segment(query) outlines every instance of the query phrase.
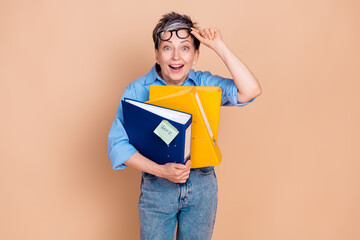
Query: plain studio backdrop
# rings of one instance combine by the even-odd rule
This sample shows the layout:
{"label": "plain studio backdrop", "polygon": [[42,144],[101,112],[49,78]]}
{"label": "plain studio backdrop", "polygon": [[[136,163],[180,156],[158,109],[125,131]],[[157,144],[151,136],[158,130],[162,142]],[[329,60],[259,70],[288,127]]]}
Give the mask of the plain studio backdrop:
{"label": "plain studio backdrop", "polygon": [[[255,74],[262,86],[263,94],[251,104],[242,108],[223,107],[221,111],[218,140],[223,156],[222,164],[216,168],[219,185],[219,204],[213,239],[280,240],[360,240],[360,126],[360,95],[358,91],[360,84],[360,3],[354,0],[255,0],[193,1],[167,2],[163,1],[67,0],[1,0],[0,5],[0,162],[0,238],[5,240],[36,239],[107,240],[139,238],[139,223],[137,209],[141,173],[131,168],[121,171],[113,171],[107,155],[107,135],[125,87],[132,81],[148,72],[154,63],[154,50],[151,33],[160,16],[173,10],[190,16],[202,27],[218,27],[227,43]],[[226,67],[215,53],[201,45],[197,70],[208,70],[215,74],[230,77]]]}

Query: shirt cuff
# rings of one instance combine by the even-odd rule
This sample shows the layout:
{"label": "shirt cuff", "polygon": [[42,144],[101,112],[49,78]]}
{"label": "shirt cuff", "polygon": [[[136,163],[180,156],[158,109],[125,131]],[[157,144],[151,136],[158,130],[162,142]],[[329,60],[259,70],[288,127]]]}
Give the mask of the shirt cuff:
{"label": "shirt cuff", "polygon": [[256,99],[254,98],[247,102],[243,103],[239,103],[237,99],[237,96],[238,92],[236,87],[234,84],[234,87],[231,92],[233,92],[230,95],[226,96],[225,103],[222,104],[222,106],[235,106],[240,107],[245,106],[250,103],[254,101]]}
{"label": "shirt cuff", "polygon": [[254,101],[255,99],[254,97],[253,99],[245,103],[239,103],[239,102],[234,105],[235,106],[241,107],[246,105]]}
{"label": "shirt cuff", "polygon": [[109,154],[109,159],[111,160],[112,164],[112,166],[114,170],[123,169],[127,167],[124,163],[134,154],[137,152],[138,152],[132,145],[128,144],[120,147],[119,145],[114,146]]}

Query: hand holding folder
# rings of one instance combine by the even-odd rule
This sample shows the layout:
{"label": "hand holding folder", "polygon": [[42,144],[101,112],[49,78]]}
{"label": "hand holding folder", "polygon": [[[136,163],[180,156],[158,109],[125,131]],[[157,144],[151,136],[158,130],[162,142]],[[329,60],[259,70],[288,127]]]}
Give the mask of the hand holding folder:
{"label": "hand holding folder", "polygon": [[190,114],[174,110],[145,103],[130,99],[125,98],[122,102],[124,121],[124,127],[128,135],[130,143],[144,156],[160,164],[164,164],[170,162],[180,163],[185,164],[190,157],[192,120],[192,115]]}

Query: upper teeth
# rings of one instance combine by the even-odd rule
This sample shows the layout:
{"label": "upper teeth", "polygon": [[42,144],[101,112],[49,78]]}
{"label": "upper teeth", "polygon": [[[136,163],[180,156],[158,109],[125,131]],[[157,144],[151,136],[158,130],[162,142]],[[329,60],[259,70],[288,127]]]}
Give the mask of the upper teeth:
{"label": "upper teeth", "polygon": [[181,67],[183,65],[171,65],[171,67]]}

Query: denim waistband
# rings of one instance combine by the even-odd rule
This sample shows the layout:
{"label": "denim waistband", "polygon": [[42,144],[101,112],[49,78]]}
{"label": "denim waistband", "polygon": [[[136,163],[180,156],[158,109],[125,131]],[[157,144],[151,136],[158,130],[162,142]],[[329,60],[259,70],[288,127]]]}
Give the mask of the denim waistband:
{"label": "denim waistband", "polygon": [[199,170],[203,171],[201,170],[206,170],[204,171],[209,170],[213,170],[214,168],[214,166],[209,166],[207,167],[193,168],[189,169],[192,171]]}

